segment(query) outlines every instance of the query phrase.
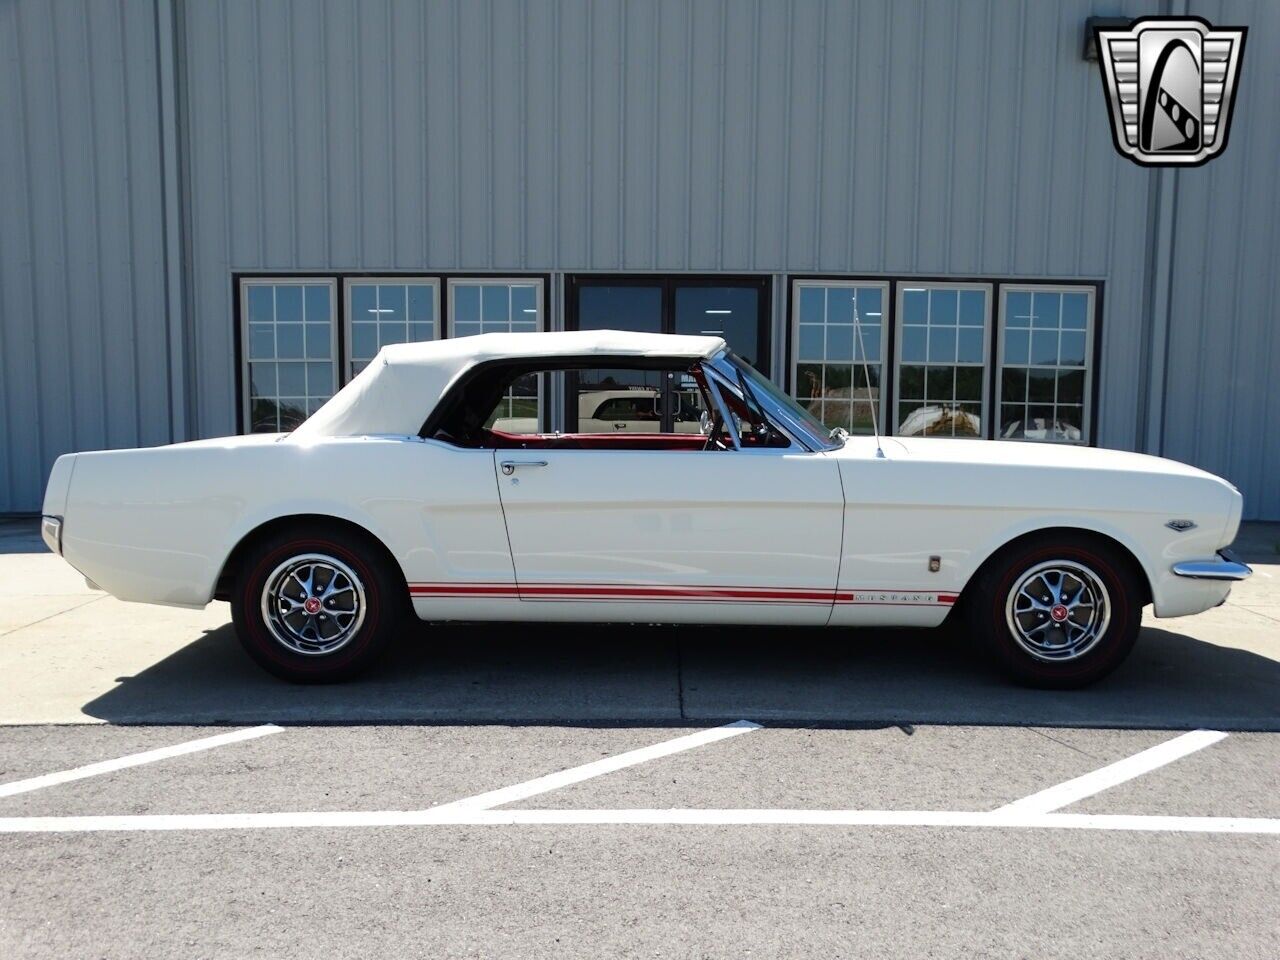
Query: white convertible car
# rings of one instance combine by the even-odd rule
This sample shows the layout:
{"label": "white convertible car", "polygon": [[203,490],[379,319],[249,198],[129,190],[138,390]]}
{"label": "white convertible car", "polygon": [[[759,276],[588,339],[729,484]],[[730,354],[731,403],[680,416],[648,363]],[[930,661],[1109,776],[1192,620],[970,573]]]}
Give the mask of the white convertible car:
{"label": "white convertible car", "polygon": [[[1190,466],[1139,454],[1022,442],[852,437],[830,430],[714,337],[666,336],[605,331],[479,336],[391,347],[291,434],[243,436],[135,450],[70,454],[57,459],[46,491],[43,531],[47,544],[96,585],[124,600],[195,607],[226,598],[244,648],[267,670],[294,681],[327,681],[352,676],[387,646],[410,611],[425,621],[569,621],[933,627],[955,618],[1010,675],[1025,683],[1058,687],[1088,684],[1118,666],[1134,644],[1145,604],[1160,618],[1192,614],[1220,604],[1250,569],[1225,552],[1241,518],[1241,496],[1228,482]],[[515,385],[544,397],[601,369],[632,371],[666,385],[666,395],[701,396],[700,432],[516,433],[494,429]]]}

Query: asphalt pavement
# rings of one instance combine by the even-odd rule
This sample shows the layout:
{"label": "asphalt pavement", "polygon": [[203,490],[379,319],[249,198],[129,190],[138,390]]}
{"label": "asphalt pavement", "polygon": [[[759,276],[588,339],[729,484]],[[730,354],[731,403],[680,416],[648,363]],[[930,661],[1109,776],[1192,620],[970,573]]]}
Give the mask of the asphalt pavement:
{"label": "asphalt pavement", "polygon": [[372,675],[343,687],[293,687],[260,674],[236,647],[222,603],[198,612],[131,606],[91,592],[55,558],[34,551],[29,526],[0,529],[0,957],[789,957],[1268,958],[1280,956],[1280,561],[1275,527],[1250,527],[1242,545],[1258,571],[1221,609],[1178,621],[1148,621],[1133,659],[1091,690],[1051,694],[1012,688],[975,662],[961,637],[909,630],[840,635],[809,631],[463,625],[414,631]]}

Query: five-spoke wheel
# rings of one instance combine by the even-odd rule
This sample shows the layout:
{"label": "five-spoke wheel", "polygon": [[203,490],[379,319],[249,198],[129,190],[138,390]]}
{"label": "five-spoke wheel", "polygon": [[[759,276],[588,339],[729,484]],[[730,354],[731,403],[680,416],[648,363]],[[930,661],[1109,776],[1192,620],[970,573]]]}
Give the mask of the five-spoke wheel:
{"label": "five-spoke wheel", "polygon": [[403,576],[381,546],[369,536],[335,525],[307,530],[282,530],[252,543],[240,561],[236,584],[231,596],[234,620],[240,641],[255,660],[277,676],[296,681],[323,682],[346,679],[368,666],[389,642],[409,605]]}
{"label": "five-spoke wheel", "polygon": [[1053,687],[1075,687],[1094,682],[1114,669],[1128,654],[1137,637],[1145,595],[1144,581],[1130,557],[1118,546],[1083,532],[1064,531],[1023,538],[993,556],[972,580],[961,603],[969,632],[984,646],[1003,670],[1025,684]]}

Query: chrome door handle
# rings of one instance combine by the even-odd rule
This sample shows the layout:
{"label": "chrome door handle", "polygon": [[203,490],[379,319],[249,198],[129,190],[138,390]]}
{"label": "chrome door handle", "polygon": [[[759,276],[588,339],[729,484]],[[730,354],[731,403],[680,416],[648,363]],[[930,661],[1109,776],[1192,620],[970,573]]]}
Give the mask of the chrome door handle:
{"label": "chrome door handle", "polygon": [[514,473],[515,469],[519,467],[544,467],[548,466],[548,461],[501,461],[500,467],[503,474],[508,476]]}

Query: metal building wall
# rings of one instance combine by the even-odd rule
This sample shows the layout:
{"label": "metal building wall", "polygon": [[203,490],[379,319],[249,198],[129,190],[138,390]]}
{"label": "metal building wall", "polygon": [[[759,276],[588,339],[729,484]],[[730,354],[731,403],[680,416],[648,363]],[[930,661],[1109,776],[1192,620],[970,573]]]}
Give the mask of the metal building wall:
{"label": "metal building wall", "polygon": [[723,2],[567,0],[436,3],[330,0],[321,3],[184,5],[198,426],[205,435],[232,430],[235,410],[231,270],[370,269],[750,271],[950,274],[1105,279],[1100,440],[1115,447],[1135,445],[1145,371],[1143,321],[1149,174],[1115,155],[1095,65],[1081,60],[1081,37],[1092,3],[863,3],[769,0]]}
{"label": "metal building wall", "polygon": [[100,3],[6,0],[0,4],[0,513],[38,510],[49,465],[63,451],[165,443],[171,438],[163,242],[155,5],[153,0]]}
{"label": "metal building wall", "polygon": [[[170,398],[165,295],[182,308],[190,433],[204,436],[234,431],[236,406],[232,270],[720,271],[1078,278],[1104,281],[1098,436],[1103,445],[1143,448],[1151,423],[1163,452],[1222,472],[1245,489],[1251,515],[1280,517],[1280,444],[1263,417],[1276,404],[1274,310],[1279,242],[1274,180],[1278,4],[1191,4],[1212,21],[1252,26],[1231,150],[1203,169],[1177,172],[1167,357],[1152,360],[1153,236],[1159,176],[1118,157],[1112,147],[1096,66],[1080,59],[1082,28],[1088,15],[1164,12],[1167,4],[934,0],[848,3],[838,0],[296,0],[285,2],[13,0],[0,4],[0,130],[0,183],[0,253],[0,510],[36,510],[47,465],[62,450],[161,442],[182,431],[181,394]],[[166,87],[156,54],[171,4],[176,15],[177,81]],[[162,154],[165,96],[178,99],[177,157]],[[165,289],[165,241],[185,265],[183,297]],[[164,207],[165,161],[177,164],[184,190]],[[781,328],[785,294],[777,289],[774,322]]]}
{"label": "metal building wall", "polygon": [[1246,495],[1246,516],[1280,520],[1280,431],[1272,417],[1280,408],[1280,243],[1280,4],[1232,2],[1195,4],[1192,10],[1216,24],[1249,26],[1232,131],[1227,152],[1203,167],[1177,173],[1168,361],[1164,393],[1161,454],[1190,462],[1231,479]]}

